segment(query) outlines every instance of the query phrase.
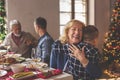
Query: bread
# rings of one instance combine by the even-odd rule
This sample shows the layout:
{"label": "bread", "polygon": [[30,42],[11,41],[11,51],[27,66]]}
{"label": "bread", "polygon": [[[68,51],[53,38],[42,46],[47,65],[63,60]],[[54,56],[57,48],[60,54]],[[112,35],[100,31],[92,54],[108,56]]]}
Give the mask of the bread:
{"label": "bread", "polygon": [[15,58],[6,58],[5,63],[7,63],[12,64],[17,62]]}

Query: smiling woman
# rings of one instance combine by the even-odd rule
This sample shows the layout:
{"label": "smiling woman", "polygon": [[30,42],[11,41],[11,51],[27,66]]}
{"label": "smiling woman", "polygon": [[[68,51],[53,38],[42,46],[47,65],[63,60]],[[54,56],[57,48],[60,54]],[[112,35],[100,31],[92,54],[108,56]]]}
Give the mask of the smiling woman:
{"label": "smiling woman", "polygon": [[66,25],[64,29],[64,33],[59,37],[59,40],[56,40],[52,47],[52,50],[50,60],[50,67],[59,69],[63,70],[63,69],[68,57],[66,57],[68,56],[64,54],[69,54],[68,45],[69,44],[79,44],[77,43],[81,42],[82,38],[82,31],[81,31],[85,25],[84,24],[84,23],[78,20],[72,20],[70,21],[69,21]]}
{"label": "smiling woman", "polygon": [[[93,46],[82,41],[82,39],[84,35],[83,33],[85,25],[84,24],[84,23],[78,20],[74,20],[74,19],[70,21],[66,24],[66,25],[64,29],[64,33],[61,35],[59,39],[55,41],[52,47],[52,50],[50,60],[50,67],[63,70],[64,71],[68,73],[73,75],[74,80],[80,80],[78,79],[87,80],[94,80],[100,76],[101,74],[101,70],[98,65],[99,61],[98,55],[99,57],[99,53],[98,49]],[[81,47],[82,51],[80,51],[80,49]]]}

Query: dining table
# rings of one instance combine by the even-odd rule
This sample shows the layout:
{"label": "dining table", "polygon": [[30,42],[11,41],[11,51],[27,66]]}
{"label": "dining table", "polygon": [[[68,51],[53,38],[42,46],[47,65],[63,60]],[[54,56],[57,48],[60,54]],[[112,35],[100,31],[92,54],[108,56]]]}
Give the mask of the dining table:
{"label": "dining table", "polygon": [[48,78],[43,78],[34,76],[30,77],[23,78],[19,79],[14,79],[9,76],[14,74],[11,73],[13,72],[7,72],[9,73],[4,76],[0,77],[0,80],[73,80],[73,76],[70,74],[63,72],[60,74],[53,76],[52,76]]}
{"label": "dining table", "polygon": [[[5,54],[7,55],[3,55],[8,58],[12,57],[17,59],[15,60],[19,60],[18,61],[17,63],[12,63],[12,64],[8,66],[9,65],[5,66],[7,65],[3,63],[0,64],[0,80],[73,80],[73,76],[70,74],[64,72],[58,69],[50,68],[47,64],[40,61],[33,60],[35,59],[21,57],[21,55],[15,54]],[[23,72],[25,72],[23,73],[27,72],[31,71],[36,73],[35,74],[30,76],[26,76],[19,78],[13,78],[13,74],[14,75],[18,73],[14,73],[11,68],[10,66],[13,64],[25,64],[26,66]],[[49,75],[45,75],[49,73],[50,73]],[[32,64],[32,69],[31,67]]]}
{"label": "dining table", "polygon": [[[1,62],[2,57],[1,59],[0,57],[0,79],[1,80],[73,80],[73,76],[70,74],[64,72],[58,69],[55,69],[51,68],[44,63],[39,60],[37,61],[34,59],[21,57],[21,55],[17,54],[5,54],[7,55],[3,55],[8,58],[9,57],[17,58],[15,59],[19,61],[16,63],[25,64],[26,66],[23,72],[31,71],[36,72],[36,74],[31,76],[23,77],[19,79],[15,79],[10,76],[13,76],[15,74],[10,68],[8,65],[7,68],[5,63],[4,66]],[[120,77],[110,77],[104,73],[101,74],[103,75],[99,78],[95,80],[120,80]],[[46,76],[44,76],[44,72],[47,73],[51,72],[55,74],[48,75]],[[31,66],[32,64],[32,68],[31,70]],[[5,67],[3,68],[1,68],[1,67]],[[41,67],[42,64],[42,69]],[[4,72],[3,74],[1,73]],[[4,52],[6,51],[2,51]],[[5,53],[1,53],[3,54]]]}
{"label": "dining table", "polygon": [[70,74],[63,72],[64,73],[54,76],[50,77],[50,78],[45,79],[39,78],[33,80],[73,80],[73,76]]}

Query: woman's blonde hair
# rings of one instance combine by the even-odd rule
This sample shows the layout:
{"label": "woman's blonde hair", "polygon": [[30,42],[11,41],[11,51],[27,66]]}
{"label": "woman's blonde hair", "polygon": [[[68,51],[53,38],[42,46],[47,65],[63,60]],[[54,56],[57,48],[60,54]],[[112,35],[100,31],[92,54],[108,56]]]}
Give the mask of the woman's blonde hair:
{"label": "woman's blonde hair", "polygon": [[59,41],[60,40],[62,44],[64,44],[68,42],[68,32],[70,28],[74,25],[76,25],[76,24],[81,26],[82,28],[85,27],[85,24],[82,22],[78,20],[72,19],[74,20],[69,21],[66,25],[64,29],[63,34],[59,37]]}

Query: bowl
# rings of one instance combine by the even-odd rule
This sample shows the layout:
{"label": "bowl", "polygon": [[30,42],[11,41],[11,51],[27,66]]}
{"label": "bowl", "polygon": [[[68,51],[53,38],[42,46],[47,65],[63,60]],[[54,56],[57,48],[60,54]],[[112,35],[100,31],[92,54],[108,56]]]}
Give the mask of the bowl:
{"label": "bowl", "polygon": [[7,54],[7,50],[0,50],[0,54],[2,55]]}
{"label": "bowl", "polygon": [[10,67],[13,72],[16,73],[24,71],[24,70],[26,66],[23,64],[12,64]]}

